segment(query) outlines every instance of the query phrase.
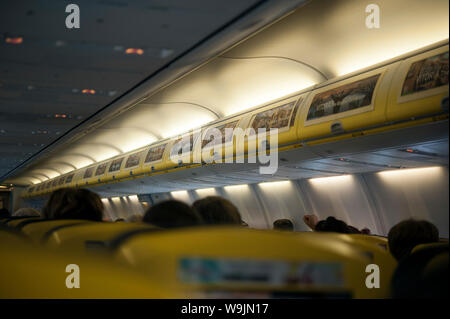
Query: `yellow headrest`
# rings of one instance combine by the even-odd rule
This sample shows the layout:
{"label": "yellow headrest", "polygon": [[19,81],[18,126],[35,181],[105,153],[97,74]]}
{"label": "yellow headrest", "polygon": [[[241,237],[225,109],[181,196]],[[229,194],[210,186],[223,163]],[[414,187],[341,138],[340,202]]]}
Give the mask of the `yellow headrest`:
{"label": "yellow headrest", "polygon": [[25,234],[30,237],[33,241],[37,242],[41,242],[47,235],[51,235],[51,232],[59,228],[69,225],[79,224],[96,223],[91,221],[85,220],[74,220],[64,219],[62,220],[37,220],[33,221],[28,224],[24,225],[21,230]]}
{"label": "yellow headrest", "polygon": [[107,248],[108,242],[123,233],[139,229],[152,229],[150,225],[142,223],[125,223],[104,222],[100,223],[87,223],[79,224],[69,227],[62,228],[53,232],[52,233],[46,242],[46,245],[50,247],[59,247],[72,250],[90,250],[94,252]]}
{"label": "yellow headrest", "polygon": [[449,246],[448,241],[447,243],[443,242],[438,242],[434,243],[420,244],[416,246],[415,246],[411,252],[411,254],[416,253],[423,250],[428,249],[430,249],[438,247],[444,247]]}
{"label": "yellow headrest", "polygon": [[[156,285],[148,278],[139,275],[122,266],[115,263],[113,261],[80,254],[56,253],[45,250],[40,246],[12,240],[8,240],[8,244],[4,245],[5,233],[0,230],[0,254],[3,259],[9,261],[0,263],[0,299],[26,299],[30,298],[49,299],[67,298],[72,299],[109,298],[176,298],[180,296],[170,292],[163,286]],[[66,281],[73,285],[76,281],[75,276],[79,269],[79,288],[68,288]],[[77,265],[78,270],[72,266]]]}
{"label": "yellow headrest", "polygon": [[346,242],[324,234],[312,233],[299,234],[248,229],[237,227],[203,227],[138,234],[128,239],[121,244],[116,255],[118,259],[128,263],[151,278],[178,291],[183,291],[186,297],[209,296],[224,290],[230,291],[275,293],[281,291],[295,293],[349,294],[358,298],[386,297],[385,293],[375,289],[368,289],[365,284],[367,265],[371,263],[370,259],[357,248]]}

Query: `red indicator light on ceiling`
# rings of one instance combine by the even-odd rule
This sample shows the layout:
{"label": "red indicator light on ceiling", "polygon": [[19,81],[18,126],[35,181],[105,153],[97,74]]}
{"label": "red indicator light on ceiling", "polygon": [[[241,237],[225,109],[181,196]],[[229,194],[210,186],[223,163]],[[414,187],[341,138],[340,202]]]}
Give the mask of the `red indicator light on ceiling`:
{"label": "red indicator light on ceiling", "polygon": [[96,92],[95,90],[91,89],[83,89],[82,92],[84,94],[95,94]]}
{"label": "red indicator light on ceiling", "polygon": [[6,37],[5,40],[6,43],[15,44],[21,44],[23,42],[23,38],[21,37]]}
{"label": "red indicator light on ceiling", "polygon": [[141,49],[131,48],[127,48],[129,49],[126,49],[125,53],[128,54],[134,54],[141,55],[145,52]]}
{"label": "red indicator light on ceiling", "polygon": [[413,153],[415,151],[411,149],[406,149],[406,153],[407,152]]}

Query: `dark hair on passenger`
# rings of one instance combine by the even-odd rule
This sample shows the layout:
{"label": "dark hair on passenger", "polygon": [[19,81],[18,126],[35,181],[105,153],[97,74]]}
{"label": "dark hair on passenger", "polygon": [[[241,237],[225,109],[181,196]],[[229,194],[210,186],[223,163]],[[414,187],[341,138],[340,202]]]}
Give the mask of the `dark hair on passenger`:
{"label": "dark hair on passenger", "polygon": [[273,222],[273,229],[276,230],[281,230],[292,231],[294,230],[294,226],[291,220],[287,219],[278,219]]}
{"label": "dark hair on passenger", "polygon": [[180,201],[174,200],[168,200],[156,204],[150,207],[146,212],[143,218],[143,221],[162,228],[171,228],[186,227],[200,225],[203,223],[202,219],[198,213],[188,205]]}
{"label": "dark hair on passenger", "polygon": [[242,225],[242,221],[241,216],[237,208],[228,200],[224,198],[217,196],[209,196],[202,199],[195,201],[192,206],[199,213],[203,220],[205,224],[212,225]]}
{"label": "dark hair on passenger", "polygon": [[429,222],[424,220],[419,220],[409,219],[400,222],[391,228],[388,234],[388,243],[391,254],[399,261],[408,256],[414,247],[420,244],[439,242],[439,232],[436,226]]}
{"label": "dark hair on passenger", "polygon": [[357,229],[351,226],[347,225],[344,221],[337,219],[334,217],[330,216],[325,220],[319,221],[315,227],[315,231],[324,232],[334,232],[348,234],[356,233],[360,233]]}
{"label": "dark hair on passenger", "polygon": [[3,218],[10,217],[10,213],[8,209],[4,208],[1,208],[0,211],[0,217]]}
{"label": "dark hair on passenger", "polygon": [[96,221],[101,221],[104,207],[100,197],[95,193],[86,189],[63,188],[53,191],[42,210],[43,218],[52,219],[80,219]]}

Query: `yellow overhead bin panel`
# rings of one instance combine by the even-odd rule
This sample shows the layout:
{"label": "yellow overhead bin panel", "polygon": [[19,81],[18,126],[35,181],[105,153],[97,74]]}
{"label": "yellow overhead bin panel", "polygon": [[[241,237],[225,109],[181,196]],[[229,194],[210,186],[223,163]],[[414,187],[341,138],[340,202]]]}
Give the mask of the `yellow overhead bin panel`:
{"label": "yellow overhead bin panel", "polygon": [[312,91],[306,100],[301,111],[301,119],[302,125],[298,126],[298,135],[301,140],[316,139],[322,137],[329,137],[334,134],[363,129],[369,127],[384,124],[386,119],[385,115],[387,98],[390,84],[395,71],[399,63],[395,63],[388,66],[383,67],[327,85]]}
{"label": "yellow overhead bin panel", "polygon": [[52,186],[52,180],[48,180],[45,184],[45,188],[44,186],[43,191],[44,194],[51,193],[53,191]]}
{"label": "yellow overhead bin panel", "polygon": [[41,191],[43,184],[42,182],[36,185],[35,186],[35,190],[34,190],[32,195],[30,196],[37,196],[41,194]]}
{"label": "yellow overhead bin panel", "polygon": [[74,187],[76,184],[77,173],[79,175],[81,175],[81,171],[75,172],[77,171],[67,174],[67,175],[64,182],[64,187]]}
{"label": "yellow overhead bin panel", "polygon": [[144,161],[146,152],[144,148],[140,150],[132,153],[127,156],[123,167],[123,174],[120,176],[132,176],[138,174],[142,171],[142,165]]}
{"label": "yellow overhead bin panel", "polygon": [[205,163],[219,162],[225,160],[225,158],[233,158],[234,154],[234,142],[233,135],[236,128],[239,128],[239,124],[242,118],[243,117],[234,117],[227,120],[216,123],[208,127],[203,127],[201,135],[202,138],[198,138],[194,146],[195,158],[199,160],[201,151],[201,161]]}
{"label": "yellow overhead bin panel", "polygon": [[395,75],[390,91],[387,112],[387,117],[388,121],[392,121],[408,119],[416,117],[436,114],[444,111],[441,106],[441,102],[444,98],[449,96],[449,45],[445,46],[417,55],[402,62]]}
{"label": "yellow overhead bin panel", "polygon": [[[297,132],[298,130],[300,109],[308,93],[305,93],[300,95],[276,102],[253,111],[247,115],[247,121],[246,130],[248,135],[245,139],[245,144],[243,148],[241,142],[237,136],[236,141],[236,157],[242,157],[242,148],[245,153],[254,153],[256,147],[260,150],[267,149],[271,139],[271,129],[277,129],[278,135],[277,137],[278,141],[277,143],[278,147],[295,144],[298,140]],[[261,140],[257,139],[258,132],[265,133]]]}
{"label": "yellow overhead bin panel", "polygon": [[170,145],[168,145],[170,152],[167,152],[167,167],[171,168],[183,165],[189,165],[194,164],[194,145],[196,145],[197,140],[200,139],[201,131],[197,129],[196,131],[181,135],[179,137],[172,139]]}
{"label": "yellow overhead bin panel", "polygon": [[106,172],[102,180],[107,181],[114,180],[120,177],[121,173],[121,170],[125,162],[125,157],[126,156],[122,155],[120,157],[116,157],[110,160],[107,165]]}
{"label": "yellow overhead bin panel", "polygon": [[92,165],[88,167],[81,170],[82,172],[82,174],[80,180],[77,182],[78,186],[82,186],[92,184],[94,183],[95,179],[94,175],[97,165]]}
{"label": "yellow overhead bin panel", "polygon": [[172,142],[166,139],[165,141],[158,143],[153,144],[148,148],[145,149],[144,157],[141,169],[136,171],[136,173],[145,173],[162,170],[166,169],[175,165],[168,160],[168,156],[169,152]]}
{"label": "yellow overhead bin panel", "polygon": [[64,176],[57,177],[57,186],[58,190],[59,188],[63,188],[64,186],[65,180],[67,176],[68,175],[62,175]]}
{"label": "yellow overhead bin panel", "polygon": [[25,198],[30,197],[34,195],[37,188],[37,185],[32,185],[28,187],[26,191],[26,192],[21,196]]}
{"label": "yellow overhead bin panel", "polygon": [[94,169],[91,178],[90,178],[86,181],[90,184],[95,184],[103,181],[107,171],[109,162],[103,162],[94,167]]}
{"label": "yellow overhead bin panel", "polygon": [[116,257],[126,262],[156,282],[162,282],[168,289],[182,292],[184,298],[207,297],[221,296],[223,298],[232,298],[238,295],[257,295],[261,298],[268,298],[283,294],[292,296],[305,297],[313,296],[351,298],[371,298],[384,297],[375,289],[369,289],[365,284],[367,274],[365,270],[371,259],[349,243],[321,234],[305,233],[301,235],[292,233],[257,230],[237,227],[199,227],[195,228],[134,235],[123,242],[119,247]]}
{"label": "yellow overhead bin panel", "polygon": [[92,223],[78,224],[58,230],[54,231],[45,243],[49,247],[58,247],[65,250],[76,251],[74,250],[91,252],[95,253],[105,251],[109,246],[109,242],[118,236],[126,232],[143,229],[151,229],[154,227],[143,223],[107,222],[101,223]]}
{"label": "yellow overhead bin panel", "polygon": [[59,178],[60,177],[56,177],[52,179],[52,190],[55,190],[59,188],[58,184]]}

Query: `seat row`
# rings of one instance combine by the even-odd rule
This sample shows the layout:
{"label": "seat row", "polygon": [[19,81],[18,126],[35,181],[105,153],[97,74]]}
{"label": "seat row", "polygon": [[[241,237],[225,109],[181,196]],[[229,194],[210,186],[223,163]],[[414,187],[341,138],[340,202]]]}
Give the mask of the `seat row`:
{"label": "seat row", "polygon": [[[246,296],[273,297],[388,298],[390,282],[397,263],[387,250],[386,238],[375,236],[307,232],[301,233],[291,233],[235,227],[195,227],[173,230],[164,230],[141,223],[111,223],[80,220],[44,220],[36,218],[0,219],[0,254],[12,262],[0,266],[0,274],[3,285],[0,292],[0,297],[8,298],[206,298]],[[81,288],[67,288],[64,279],[71,274],[65,272],[66,266],[76,264],[80,268]]]}

